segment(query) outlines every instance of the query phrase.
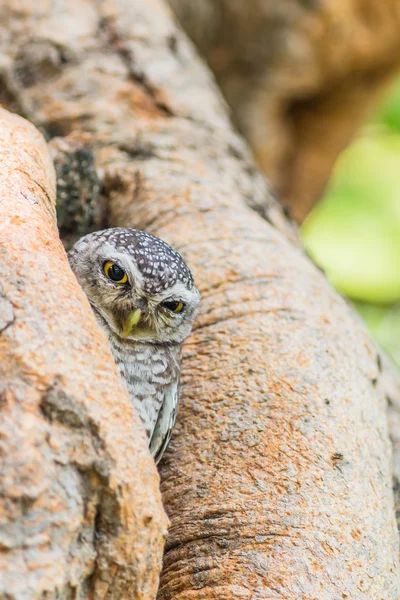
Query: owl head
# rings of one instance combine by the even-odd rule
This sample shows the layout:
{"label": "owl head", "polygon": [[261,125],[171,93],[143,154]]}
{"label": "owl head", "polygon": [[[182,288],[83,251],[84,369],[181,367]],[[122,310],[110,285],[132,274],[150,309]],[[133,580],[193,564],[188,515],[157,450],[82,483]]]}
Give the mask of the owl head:
{"label": "owl head", "polygon": [[70,264],[94,311],[109,328],[117,335],[128,340],[153,343],[181,343],[189,334],[199,306],[200,295],[194,284],[192,275],[181,256],[167,244],[155,236],[138,230],[126,228],[112,228],[89,234],[79,240],[70,251],[68,256]]}

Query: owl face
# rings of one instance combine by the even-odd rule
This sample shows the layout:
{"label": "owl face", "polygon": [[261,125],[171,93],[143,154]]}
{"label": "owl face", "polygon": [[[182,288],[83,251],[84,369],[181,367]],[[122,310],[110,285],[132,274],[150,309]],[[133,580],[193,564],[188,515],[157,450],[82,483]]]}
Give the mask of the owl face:
{"label": "owl face", "polygon": [[200,295],[194,284],[192,275],[180,255],[167,244],[153,235],[137,230],[125,228],[115,228],[92,233],[80,239],[71,250],[68,256],[71,267],[94,309],[108,325],[115,334],[128,340],[155,343],[181,343],[189,334],[199,306]]}

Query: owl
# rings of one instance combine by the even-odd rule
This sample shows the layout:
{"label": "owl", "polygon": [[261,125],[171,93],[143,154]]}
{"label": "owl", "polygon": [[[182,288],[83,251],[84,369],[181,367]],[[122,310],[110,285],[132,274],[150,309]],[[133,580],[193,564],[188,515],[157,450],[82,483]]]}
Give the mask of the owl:
{"label": "owl", "polygon": [[146,232],[127,228],[111,228],[86,235],[73,246],[68,255],[70,265],[87,297],[97,320],[107,335],[119,373],[125,381],[131,401],[141,418],[148,437],[150,450],[156,462],[160,461],[169,441],[177,410],[181,347],[191,328],[199,307],[200,295],[194,284],[192,274],[179,254],[162,240]]}

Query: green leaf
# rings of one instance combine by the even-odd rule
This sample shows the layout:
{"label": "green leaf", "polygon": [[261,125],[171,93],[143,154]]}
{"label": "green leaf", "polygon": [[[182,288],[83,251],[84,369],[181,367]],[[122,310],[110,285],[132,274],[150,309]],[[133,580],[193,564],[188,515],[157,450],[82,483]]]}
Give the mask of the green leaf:
{"label": "green leaf", "polygon": [[374,135],[364,135],[343,153],[336,167],[330,187],[324,199],[307,219],[302,228],[302,235],[305,245],[318,264],[324,268],[332,284],[345,295],[364,302],[381,303],[392,303],[400,300],[400,135],[379,132]]}

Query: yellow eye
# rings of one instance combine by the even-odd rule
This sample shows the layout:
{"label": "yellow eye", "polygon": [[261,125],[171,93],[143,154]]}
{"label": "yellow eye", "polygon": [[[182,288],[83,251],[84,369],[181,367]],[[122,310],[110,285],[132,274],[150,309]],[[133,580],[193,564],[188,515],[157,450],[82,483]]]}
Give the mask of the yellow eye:
{"label": "yellow eye", "polygon": [[103,266],[103,270],[107,277],[113,281],[117,283],[121,283],[122,284],[127,282],[128,278],[124,270],[115,263],[111,261],[106,261]]}
{"label": "yellow eye", "polygon": [[181,313],[184,308],[184,303],[181,301],[166,301],[162,303],[162,306],[175,313]]}

